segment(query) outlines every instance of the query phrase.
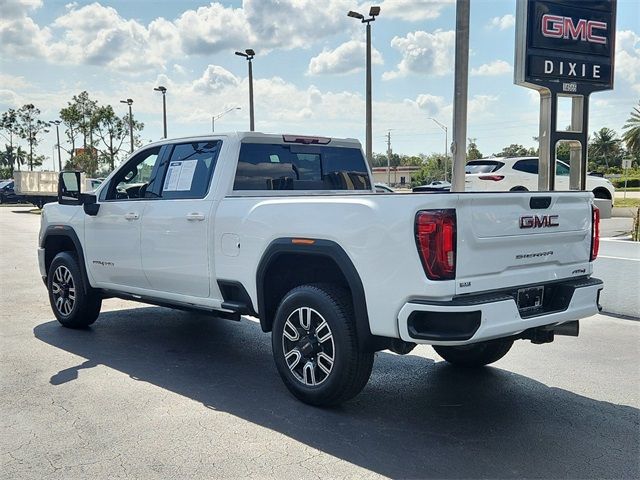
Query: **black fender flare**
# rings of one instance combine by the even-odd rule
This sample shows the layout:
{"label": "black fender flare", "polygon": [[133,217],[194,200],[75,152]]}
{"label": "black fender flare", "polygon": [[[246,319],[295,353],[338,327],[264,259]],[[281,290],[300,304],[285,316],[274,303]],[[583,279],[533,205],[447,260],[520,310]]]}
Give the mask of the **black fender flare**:
{"label": "black fender flare", "polygon": [[47,241],[47,239],[55,236],[60,237],[68,237],[73,243],[78,256],[79,266],[82,273],[85,293],[86,293],[91,286],[88,278],[83,248],[78,236],[73,227],[66,225],[51,225],[46,228],[44,235],[42,237],[40,247],[45,248]]}
{"label": "black fender flare", "polygon": [[264,292],[265,276],[269,266],[281,255],[291,253],[307,255],[328,257],[334,261],[347,281],[351,291],[358,337],[361,344],[366,345],[374,338],[371,333],[364,289],[362,282],[358,273],[350,258],[340,245],[333,241],[322,239],[315,239],[305,238],[303,242],[294,242],[293,238],[279,238],[271,242],[264,252],[258,265],[256,277],[257,287],[257,297],[258,309],[261,327],[264,332],[271,332],[271,325],[266,317],[265,300]]}

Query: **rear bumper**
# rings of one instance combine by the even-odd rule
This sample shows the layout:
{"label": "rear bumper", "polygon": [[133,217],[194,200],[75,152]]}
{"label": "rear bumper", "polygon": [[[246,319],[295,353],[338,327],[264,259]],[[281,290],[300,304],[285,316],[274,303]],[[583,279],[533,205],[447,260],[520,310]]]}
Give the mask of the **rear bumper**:
{"label": "rear bumper", "polygon": [[458,297],[448,302],[431,302],[418,300],[406,303],[399,312],[398,321],[400,336],[405,341],[423,344],[450,345],[463,345],[518,334],[530,328],[559,324],[591,316],[599,312],[599,294],[603,287],[603,281],[593,278],[589,278],[546,284],[553,296],[545,306],[544,310],[528,316],[520,312],[517,307],[515,290],[495,292],[488,294]]}

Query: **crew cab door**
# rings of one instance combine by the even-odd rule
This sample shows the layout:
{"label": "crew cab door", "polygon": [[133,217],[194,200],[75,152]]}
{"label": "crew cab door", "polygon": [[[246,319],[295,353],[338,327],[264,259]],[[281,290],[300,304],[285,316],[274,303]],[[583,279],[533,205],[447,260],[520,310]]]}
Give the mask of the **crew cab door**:
{"label": "crew cab door", "polygon": [[85,253],[89,271],[97,286],[108,288],[127,287],[148,288],[149,284],[143,272],[140,253],[140,230],[146,204],[152,203],[157,195],[153,193],[159,182],[156,180],[159,156],[163,147],[152,147],[137,154],[117,171],[100,192],[100,208],[96,216],[85,215]]}
{"label": "crew cab door", "polygon": [[209,245],[213,245],[213,194],[208,194],[222,142],[217,140],[175,144],[169,147],[162,161],[163,181],[159,200],[147,205],[141,228],[141,255],[143,268],[151,288],[157,291],[205,298],[211,296],[219,299],[220,295],[216,285],[211,292],[212,271]]}

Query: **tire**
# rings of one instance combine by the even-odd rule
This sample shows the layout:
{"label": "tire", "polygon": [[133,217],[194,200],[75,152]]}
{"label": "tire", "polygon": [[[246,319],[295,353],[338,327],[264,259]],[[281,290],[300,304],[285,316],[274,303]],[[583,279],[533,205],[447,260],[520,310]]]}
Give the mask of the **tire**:
{"label": "tire", "polygon": [[514,340],[502,338],[478,343],[465,346],[433,346],[434,350],[445,360],[454,365],[464,367],[481,367],[495,362],[505,356],[511,348]]}
{"label": "tire", "polygon": [[375,352],[366,351],[359,347],[350,294],[343,290],[327,284],[312,284],[296,287],[286,294],[278,307],[274,321],[272,335],[272,346],[275,364],[282,379],[289,391],[302,402],[316,406],[328,406],[337,405],[354,397],[364,388],[370,376]]}
{"label": "tire", "polygon": [[596,188],[593,192],[595,198],[600,199],[604,199],[611,200],[611,196],[609,192],[606,189],[602,188]]}
{"label": "tire", "polygon": [[83,276],[76,257],[70,252],[60,252],[53,260],[48,270],[47,285],[51,307],[58,321],[64,326],[70,328],[85,328],[94,323],[100,314],[102,298],[96,290],[85,284]]}
{"label": "tire", "polygon": [[513,192],[528,191],[528,189],[526,187],[522,186],[518,186],[511,188],[510,191]]}

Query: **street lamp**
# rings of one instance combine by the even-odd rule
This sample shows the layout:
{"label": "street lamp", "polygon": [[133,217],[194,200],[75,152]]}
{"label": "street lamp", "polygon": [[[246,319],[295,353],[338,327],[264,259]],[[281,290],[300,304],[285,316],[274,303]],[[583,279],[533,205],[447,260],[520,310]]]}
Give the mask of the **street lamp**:
{"label": "street lamp", "polygon": [[226,114],[232,111],[237,110],[241,110],[241,107],[232,107],[219,114],[215,115],[212,116],[212,132],[215,132],[215,120],[219,119]]}
{"label": "street lamp", "polygon": [[439,126],[445,133],[445,146],[444,153],[445,157],[444,164],[444,180],[447,181],[447,175],[448,153],[448,128],[444,125],[434,118],[430,117],[427,119],[431,120]]}
{"label": "street lamp", "polygon": [[255,131],[254,114],[253,85],[252,62],[256,52],[252,49],[247,49],[243,52],[237,51],[234,53],[247,59],[248,63],[249,89],[249,95],[250,117],[250,131]]}
{"label": "street lamp", "polygon": [[124,100],[120,100],[120,103],[127,104],[129,107],[129,121],[130,141],[130,153],[133,153],[134,148],[133,127],[132,108],[133,100],[129,98],[129,99]]}
{"label": "street lamp", "polygon": [[371,27],[370,23],[380,14],[380,6],[371,6],[368,19],[364,15],[350,10],[347,15],[360,21],[366,25],[366,158],[371,165],[372,160],[372,105],[371,52]]}
{"label": "street lamp", "polygon": [[166,91],[167,91],[166,87],[162,86],[154,87],[154,91],[158,91],[162,93],[163,107],[163,115],[164,137],[166,140],[167,136],[167,128],[166,107]]}
{"label": "street lamp", "polygon": [[54,120],[49,122],[49,123],[55,125],[56,127],[57,145],[58,157],[59,169],[60,173],[62,171],[61,156],[60,137],[59,136],[59,126],[62,122],[59,120]]}

